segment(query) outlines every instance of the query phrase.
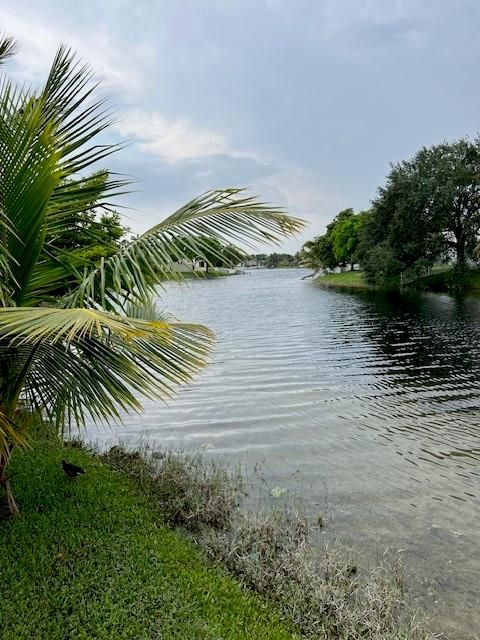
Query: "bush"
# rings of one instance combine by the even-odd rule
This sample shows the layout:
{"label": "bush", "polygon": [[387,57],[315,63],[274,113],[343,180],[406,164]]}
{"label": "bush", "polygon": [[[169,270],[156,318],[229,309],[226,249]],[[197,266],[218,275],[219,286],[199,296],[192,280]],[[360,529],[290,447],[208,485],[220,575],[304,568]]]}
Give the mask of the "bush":
{"label": "bush", "polygon": [[403,266],[395,257],[387,242],[383,242],[371,248],[363,254],[361,263],[365,279],[368,284],[382,288],[398,288],[400,283],[400,273],[402,272]]}

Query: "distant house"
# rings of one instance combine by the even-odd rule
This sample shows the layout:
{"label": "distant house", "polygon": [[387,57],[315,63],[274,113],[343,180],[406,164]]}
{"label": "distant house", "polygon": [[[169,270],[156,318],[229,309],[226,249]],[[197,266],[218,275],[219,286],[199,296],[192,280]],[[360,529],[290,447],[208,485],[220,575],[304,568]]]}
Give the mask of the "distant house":
{"label": "distant house", "polygon": [[205,260],[196,258],[193,262],[193,271],[198,271],[206,273],[208,270],[208,264]]}
{"label": "distant house", "polygon": [[206,273],[208,270],[208,264],[204,259],[197,258],[193,260],[186,260],[186,259],[174,261],[174,266],[173,270],[178,273],[184,273],[199,272]]}

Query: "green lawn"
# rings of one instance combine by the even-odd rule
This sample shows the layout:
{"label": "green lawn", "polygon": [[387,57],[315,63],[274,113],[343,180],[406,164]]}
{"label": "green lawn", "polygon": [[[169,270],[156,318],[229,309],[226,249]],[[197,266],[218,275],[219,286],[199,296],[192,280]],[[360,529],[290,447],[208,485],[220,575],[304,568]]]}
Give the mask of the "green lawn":
{"label": "green lawn", "polygon": [[347,272],[331,274],[317,277],[314,282],[320,285],[330,287],[355,288],[371,288],[363,279],[362,273],[358,271],[349,271]]}
{"label": "green lawn", "polygon": [[[49,443],[42,443],[33,449],[17,454],[12,463],[12,479],[21,514],[18,518],[0,521],[0,620],[2,640],[159,639],[199,640],[262,639],[280,640],[294,637],[282,624],[266,602],[242,589],[234,580],[209,564],[200,551],[180,535],[159,523],[159,516],[132,482],[112,471],[80,448],[65,448]],[[86,471],[86,475],[70,481],[59,466],[62,458],[81,465]]]}
{"label": "green lawn", "polygon": [[418,285],[426,290],[437,291],[450,291],[456,286],[465,292],[474,292],[480,290],[480,270],[476,269],[467,270],[463,276],[459,279],[454,279],[454,272],[452,268],[447,266],[442,265],[437,268],[434,267],[431,275],[418,280]]}

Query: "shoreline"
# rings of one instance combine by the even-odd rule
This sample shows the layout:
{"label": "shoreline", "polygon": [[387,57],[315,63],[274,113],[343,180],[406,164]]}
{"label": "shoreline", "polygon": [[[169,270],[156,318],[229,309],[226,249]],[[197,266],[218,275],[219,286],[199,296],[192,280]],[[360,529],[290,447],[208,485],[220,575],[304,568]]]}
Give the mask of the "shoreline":
{"label": "shoreline", "polygon": [[[5,640],[21,637],[46,637],[56,640],[96,637],[135,638],[193,639],[248,638],[261,640],[367,638],[371,640],[426,640],[433,637],[405,597],[400,567],[386,564],[364,573],[341,548],[329,551],[319,567],[311,561],[310,528],[303,514],[285,506],[265,516],[254,516],[238,509],[246,488],[238,472],[200,456],[165,450],[147,452],[114,447],[103,455],[87,448],[79,441],[62,444],[52,437],[34,442],[32,449],[17,451],[11,465],[21,516],[0,521],[0,552],[4,561],[0,569],[0,578],[9,597],[0,601],[0,617],[8,622],[3,629]],[[87,473],[75,480],[67,478],[60,467],[62,458],[81,466]]]}
{"label": "shoreline", "polygon": [[318,276],[312,279],[312,282],[320,286],[327,288],[365,289],[366,290],[380,290],[365,282],[362,277],[362,272],[358,271],[349,271],[347,272],[330,274]]}
{"label": "shoreline", "polygon": [[377,287],[369,284],[363,280],[361,271],[351,271],[317,276],[311,280],[316,284],[324,288],[354,289],[383,292],[393,291],[400,292],[434,292],[452,294],[458,293],[465,294],[471,294],[480,292],[480,270],[469,269],[456,283],[454,278],[454,274],[453,270],[446,270],[438,272],[411,282],[408,287],[402,290],[398,287],[394,288],[387,288]]}
{"label": "shoreline", "polygon": [[[90,453],[78,442],[65,446],[50,439],[34,442],[32,449],[17,451],[12,462],[11,476],[21,512],[16,518],[0,519],[0,574],[4,595],[0,602],[3,640],[22,638],[48,638],[52,640],[71,640],[97,638],[187,640],[246,637],[262,640],[292,640],[298,637],[273,606],[243,587],[220,566],[208,559],[202,549],[180,531],[168,526],[152,499],[142,490],[141,481],[111,468],[100,456]],[[75,479],[68,478],[62,470],[61,459],[81,466],[86,474]]]}

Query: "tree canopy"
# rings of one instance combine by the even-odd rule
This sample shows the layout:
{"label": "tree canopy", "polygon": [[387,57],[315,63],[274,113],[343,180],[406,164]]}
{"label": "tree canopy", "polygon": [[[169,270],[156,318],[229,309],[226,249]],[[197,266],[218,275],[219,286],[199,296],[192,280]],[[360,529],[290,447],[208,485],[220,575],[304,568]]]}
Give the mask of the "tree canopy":
{"label": "tree canopy", "polygon": [[433,265],[436,261],[453,259],[458,270],[464,269],[468,261],[475,258],[474,251],[479,242],[480,224],[480,139],[471,140],[462,139],[449,143],[444,143],[419,150],[412,159],[393,165],[387,179],[386,185],[380,189],[372,207],[372,217],[368,230],[367,247],[364,252],[363,261],[367,267],[366,274],[370,281],[380,283],[385,278],[381,269],[375,277],[376,263],[380,245],[384,263],[389,253],[389,278],[399,277],[401,273],[420,271]]}
{"label": "tree canopy", "polygon": [[476,263],[479,257],[480,235],[480,137],[473,140],[463,139],[422,148],[410,159],[392,165],[384,186],[380,187],[370,210],[356,215],[352,209],[341,210],[328,226],[325,234],[305,243],[301,252],[303,264],[317,271],[356,262],[360,264],[367,282],[380,286],[397,287],[427,273],[436,262],[453,262],[456,273],[461,274],[467,265]]}
{"label": "tree canopy", "polygon": [[332,269],[350,264],[351,269],[358,260],[358,251],[366,218],[366,212],[355,213],[352,207],[339,212],[332,222],[327,225],[326,233],[304,243],[300,255],[301,262],[305,267],[313,269],[316,273],[322,269]]}

